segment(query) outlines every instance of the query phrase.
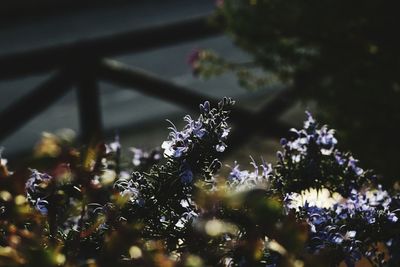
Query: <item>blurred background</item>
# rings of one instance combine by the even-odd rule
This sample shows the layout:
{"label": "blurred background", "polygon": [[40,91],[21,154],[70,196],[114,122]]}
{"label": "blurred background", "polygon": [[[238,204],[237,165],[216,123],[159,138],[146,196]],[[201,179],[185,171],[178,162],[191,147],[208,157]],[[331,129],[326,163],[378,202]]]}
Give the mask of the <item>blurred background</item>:
{"label": "blurred background", "polygon": [[[194,18],[207,19],[216,9],[214,1],[193,1],[189,4],[180,0],[160,1],[118,1],[111,4],[106,1],[86,1],[82,2],[60,1],[56,4],[52,1],[16,1],[2,2],[2,21],[0,31],[0,60],[4,62],[10,58],[21,61],[14,64],[17,74],[3,75],[0,85],[3,95],[1,99],[1,109],[8,121],[23,120],[21,124],[9,131],[4,123],[1,130],[8,133],[2,135],[1,145],[6,148],[5,155],[9,158],[14,158],[31,153],[32,148],[40,138],[43,131],[56,133],[65,128],[71,129],[81,135],[78,93],[79,85],[73,84],[73,89],[61,94],[51,104],[41,100],[46,96],[39,97],[36,101],[38,105],[43,107],[33,108],[34,112],[19,116],[20,110],[9,109],[50,79],[60,67],[57,62],[50,67],[36,66],[38,61],[48,61],[50,57],[61,55],[77,44],[88,42],[97,50],[96,41],[107,39],[111,43],[122,34],[132,35],[131,44],[127,44],[122,52],[112,50],[110,58],[140,70],[146,71],[158,79],[180,86],[184,90],[196,92],[204,96],[202,100],[219,99],[225,96],[233,97],[242,108],[252,111],[258,109],[281,89],[275,85],[269,89],[250,92],[239,86],[234,75],[229,73],[208,81],[195,76],[187,59],[193,51],[200,48],[210,48],[225,56],[238,61],[250,60],[250,55],[234,45],[229,37],[210,26],[210,33],[203,34],[200,30],[189,40],[167,42],[161,39],[151,49],[141,48],[139,52],[130,53],[130,45],[135,48],[135,33],[143,29],[152,33],[152,29],[175,23],[185,25],[185,21],[191,22]],[[155,95],[146,95],[145,89],[139,90],[140,82],[135,86],[121,86],[102,80],[97,80],[99,107],[105,139],[112,140],[118,132],[124,146],[134,146],[148,148],[158,146],[167,138],[169,124],[164,119],[170,119],[179,125],[183,116],[189,112],[195,116],[199,102],[189,110],[176,103],[164,99]],[[53,54],[49,53],[40,58],[29,61],[31,55],[50,52],[59,47],[63,48]],[[85,61],[84,56],[78,56],[72,67],[77,69]],[[154,89],[168,93],[168,88],[156,88],[150,84]],[[49,90],[63,91],[58,84]],[[21,65],[28,69],[19,71]],[[2,70],[6,70],[7,66],[2,65]],[[243,154],[250,155],[248,149]],[[27,100],[28,105],[33,103]],[[23,109],[29,108],[25,105]]]}
{"label": "blurred background", "polygon": [[93,138],[111,140],[118,134],[124,147],[154,148],[167,138],[167,118],[179,125],[184,114],[195,114],[200,102],[206,100],[217,100],[224,96],[234,97],[238,104],[234,114],[232,139],[227,163],[234,158],[248,163],[248,155],[263,156],[272,162],[280,140],[290,127],[300,126],[306,109],[314,112],[322,121],[339,130],[339,142],[344,150],[352,150],[366,165],[389,177],[387,181],[394,182],[398,176],[397,152],[400,148],[397,131],[400,120],[398,69],[399,60],[396,37],[396,2],[385,5],[373,0],[355,4],[327,0],[317,5],[292,1],[223,1],[207,0],[186,2],[182,0],[112,1],[21,1],[3,1],[0,5],[0,88],[3,94],[0,100],[1,146],[6,148],[4,153],[11,161],[29,155],[44,131],[71,136],[73,132],[61,129],[73,129],[81,143],[90,142]]}

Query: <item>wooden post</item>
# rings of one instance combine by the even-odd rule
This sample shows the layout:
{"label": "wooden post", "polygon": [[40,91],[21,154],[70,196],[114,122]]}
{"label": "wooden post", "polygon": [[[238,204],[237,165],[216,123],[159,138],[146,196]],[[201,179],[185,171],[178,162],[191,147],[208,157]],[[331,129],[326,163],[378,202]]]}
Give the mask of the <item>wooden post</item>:
{"label": "wooden post", "polygon": [[97,66],[94,64],[82,64],[78,71],[77,79],[77,96],[79,112],[80,128],[81,141],[85,144],[94,144],[101,140],[102,136],[102,117],[101,112],[99,90],[96,78],[94,74],[94,68]]}

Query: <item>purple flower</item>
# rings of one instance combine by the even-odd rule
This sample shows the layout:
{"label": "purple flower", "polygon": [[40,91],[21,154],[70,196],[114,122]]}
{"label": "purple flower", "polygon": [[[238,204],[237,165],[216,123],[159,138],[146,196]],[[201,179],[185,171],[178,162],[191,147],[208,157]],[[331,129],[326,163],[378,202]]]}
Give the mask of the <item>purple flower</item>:
{"label": "purple flower", "polygon": [[349,163],[348,163],[350,168],[353,170],[356,175],[360,175],[364,172],[362,168],[361,168],[356,165],[358,161],[359,160],[357,160],[352,157],[349,158]]}
{"label": "purple flower", "polygon": [[119,153],[119,152],[121,148],[120,140],[119,135],[117,135],[114,137],[114,141],[108,144],[106,144],[106,153]]}
{"label": "purple flower", "polygon": [[[227,182],[231,189],[238,191],[249,190],[258,186],[262,186],[266,185],[269,181],[272,175],[272,168],[270,164],[266,164],[263,159],[263,163],[259,166],[257,164],[254,159],[250,156],[251,160],[250,164],[254,167],[253,171],[244,170],[240,170],[239,165],[234,161],[234,167],[232,167]],[[259,172],[261,166],[262,172]]]}
{"label": "purple flower", "polygon": [[203,127],[203,123],[200,121],[195,121],[188,115],[183,118],[187,123],[182,131],[178,131],[176,127],[172,122],[168,120],[172,126],[168,128],[171,130],[169,136],[170,140],[164,141],[161,147],[164,149],[164,155],[168,157],[179,158],[184,156],[189,150],[194,141],[194,138],[202,139],[207,133],[207,130]]}
{"label": "purple flower", "polygon": [[36,201],[35,205],[33,206],[43,215],[47,215],[48,213],[48,203],[49,205],[48,201],[40,199],[39,197]]}
{"label": "purple flower", "polygon": [[205,101],[204,104],[200,104],[200,111],[203,115],[203,113],[208,113],[210,110],[210,105],[209,101]]}
{"label": "purple flower", "polygon": [[281,138],[280,140],[280,144],[283,146],[285,146],[288,142],[289,141],[285,138]]}
{"label": "purple flower", "polygon": [[138,167],[144,165],[154,164],[158,162],[161,158],[162,155],[159,149],[155,149],[149,152],[138,148],[132,147],[130,149],[133,155],[132,160],[132,164],[136,167]]}
{"label": "purple flower", "polygon": [[217,144],[215,147],[215,148],[217,152],[221,152],[221,153],[225,151],[226,147],[226,145],[222,143],[223,144]]}
{"label": "purple flower", "polygon": [[41,173],[34,169],[32,170],[31,171],[31,175],[26,182],[25,187],[28,193],[32,194],[39,193],[39,191],[44,191],[47,187],[53,178],[49,175],[45,173]]}
{"label": "purple flower", "polygon": [[187,63],[192,67],[196,65],[198,62],[200,58],[201,50],[202,49],[195,48],[197,49],[193,49],[189,54],[187,59]]}
{"label": "purple flower", "polygon": [[321,146],[321,153],[324,155],[330,155],[333,151],[337,143],[337,139],[334,136],[334,131],[335,130],[331,129],[328,130],[326,125],[325,125],[318,131],[317,132],[317,138],[316,143]]}
{"label": "purple flower", "polygon": [[132,179],[118,179],[114,184],[114,188],[118,189],[119,190],[119,194],[123,197],[125,197],[129,199],[129,201],[133,202],[138,199],[139,194],[140,194],[139,190],[139,186],[138,182],[137,182]]}
{"label": "purple flower", "polygon": [[167,120],[172,125],[167,129],[171,130],[167,140],[163,142],[162,147],[164,150],[165,157],[169,158],[173,158],[181,160],[185,158],[190,152],[203,143],[209,147],[208,151],[206,148],[202,147],[203,151],[212,152],[214,148],[217,152],[221,152],[225,151],[226,147],[225,141],[229,133],[230,129],[226,121],[228,113],[224,108],[232,106],[235,102],[228,98],[223,98],[225,99],[218,104],[218,109],[216,108],[211,109],[208,101],[207,101],[200,105],[201,114],[196,121],[187,114],[184,118],[186,124],[182,131],[178,131],[176,127],[172,122]]}
{"label": "purple flower", "polygon": [[304,112],[306,113],[307,118],[305,122],[304,123],[304,129],[308,130],[309,129],[314,130],[315,126],[316,126],[316,122],[312,115],[309,111]]}
{"label": "purple flower", "polygon": [[28,200],[32,206],[44,215],[47,215],[48,211],[47,206],[48,208],[48,202],[46,199],[50,196],[52,192],[52,188],[50,186],[54,178],[45,173],[41,173],[36,170],[31,170],[31,175],[26,182],[25,187]]}
{"label": "purple flower", "polygon": [[187,135],[193,134],[196,137],[200,139],[207,133],[206,129],[203,128],[203,125],[201,121],[196,121],[192,119],[191,118],[188,114],[184,118],[184,119],[187,123],[187,124],[184,131],[185,131]]}
{"label": "purple flower", "polygon": [[388,215],[388,219],[389,221],[394,223],[398,221],[398,218],[395,213],[391,213]]}
{"label": "purple flower", "polygon": [[239,168],[239,166],[236,161],[234,164],[234,166],[231,170],[230,175],[229,173],[228,179],[231,181],[236,181],[240,182],[244,180],[248,177],[249,174],[248,171],[241,171]]}
{"label": "purple flower", "polygon": [[133,154],[132,163],[135,166],[137,166],[141,165],[141,159],[147,157],[146,151],[145,153],[142,149],[134,148],[136,147],[131,147],[130,149]]}
{"label": "purple flower", "polygon": [[[372,260],[378,255],[377,250],[372,249],[376,244],[373,236],[378,236],[379,241],[386,242],[389,247],[392,243],[393,234],[387,232],[388,224],[393,229],[399,229],[399,224],[397,215],[399,204],[396,200],[398,198],[388,195],[390,194],[379,186],[376,188],[359,192],[353,189],[349,197],[338,202],[330,208],[321,208],[314,206],[310,206],[307,202],[299,209],[298,213],[299,217],[306,220],[310,225],[310,241],[308,245],[309,250],[313,253],[317,253],[323,249],[329,249],[338,250],[349,266],[354,266],[356,262],[364,256]],[[286,197],[285,201],[291,201],[290,196]]]}
{"label": "purple flower", "polygon": [[320,188],[324,187],[328,189],[339,193],[346,197],[353,188],[358,189],[367,181],[373,181],[372,176],[357,165],[357,161],[349,153],[345,154],[340,152],[336,146],[338,142],[335,136],[335,131],[326,126],[318,127],[317,123],[310,113],[306,112],[307,118],[302,129],[290,129],[291,136],[287,139],[281,139],[281,143],[283,150],[277,154],[278,158],[278,164],[275,168],[278,174],[274,180],[274,186],[280,190],[284,190],[283,193],[300,192],[309,188]]}
{"label": "purple flower", "polygon": [[338,164],[342,166],[343,165],[345,164],[346,160],[347,159],[343,158],[340,152],[336,151],[334,154],[334,156]]}
{"label": "purple flower", "polygon": [[182,183],[186,185],[191,183],[193,179],[193,172],[191,170],[189,165],[185,162],[184,162],[181,167],[180,174],[180,178]]}
{"label": "purple flower", "polygon": [[184,132],[180,132],[176,130],[175,126],[169,128],[173,130],[170,134],[170,136],[171,140],[163,142],[161,148],[164,149],[164,155],[168,157],[180,158],[184,154],[189,150],[189,145],[191,144],[191,140],[188,139],[189,137],[188,133]]}

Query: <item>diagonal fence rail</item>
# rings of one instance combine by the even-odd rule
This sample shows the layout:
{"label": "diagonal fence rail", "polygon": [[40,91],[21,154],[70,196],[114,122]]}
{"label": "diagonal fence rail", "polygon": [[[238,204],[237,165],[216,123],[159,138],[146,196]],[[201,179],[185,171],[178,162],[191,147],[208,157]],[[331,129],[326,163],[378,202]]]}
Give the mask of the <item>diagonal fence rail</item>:
{"label": "diagonal fence rail", "polygon": [[[52,77],[34,90],[13,103],[0,113],[0,141],[14,132],[25,123],[48,107],[75,85],[77,91],[82,143],[86,143],[102,138],[102,124],[99,94],[98,81],[103,80],[161,99],[190,110],[197,109],[198,104],[206,100],[216,103],[217,100],[201,94],[183,86],[178,85],[143,70],[128,66],[120,62],[106,58],[110,56],[147,51],[153,49],[221,34],[220,30],[209,25],[210,16],[206,15],[167,24],[160,25],[119,34],[52,47],[48,47],[20,53],[0,56],[0,80],[17,78],[23,76],[52,71],[56,72]],[[282,90],[264,107],[260,111],[255,113],[239,107],[235,108],[232,115],[234,129],[231,144],[237,146],[246,140],[246,136],[259,133],[274,135],[279,135],[287,126],[278,122],[277,118],[292,105],[295,100],[292,90]]]}
{"label": "diagonal fence rail", "polygon": [[59,71],[42,84],[7,107],[0,113],[0,123],[1,127],[0,134],[0,140],[5,138],[17,130],[33,117],[46,109],[69,90],[72,85],[72,80],[66,72],[62,71]]}
{"label": "diagonal fence rail", "polygon": [[100,58],[121,55],[121,54],[142,52],[179,43],[196,40],[221,34],[221,31],[209,25],[210,15],[204,15],[176,22],[158,25],[103,37],[84,40],[56,46],[46,47],[24,52],[0,56],[0,80],[14,78],[20,76],[46,72],[85,60],[91,59],[95,60]]}

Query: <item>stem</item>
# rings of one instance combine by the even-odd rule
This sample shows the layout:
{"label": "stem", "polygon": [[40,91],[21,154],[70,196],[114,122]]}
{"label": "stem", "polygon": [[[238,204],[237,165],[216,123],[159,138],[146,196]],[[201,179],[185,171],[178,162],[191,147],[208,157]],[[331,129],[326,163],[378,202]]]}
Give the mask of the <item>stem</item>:
{"label": "stem", "polygon": [[49,199],[48,218],[49,224],[50,242],[51,244],[55,245],[56,238],[57,232],[57,219],[56,208],[54,204],[54,197],[52,197]]}
{"label": "stem", "polygon": [[78,224],[79,238],[81,238],[84,224],[84,217],[86,210],[86,201],[84,197],[83,196],[82,203],[82,208]]}
{"label": "stem", "polygon": [[260,67],[254,62],[251,61],[247,62],[227,62],[226,64],[229,69],[234,70],[237,68],[243,68],[241,67],[251,68],[255,68]]}

